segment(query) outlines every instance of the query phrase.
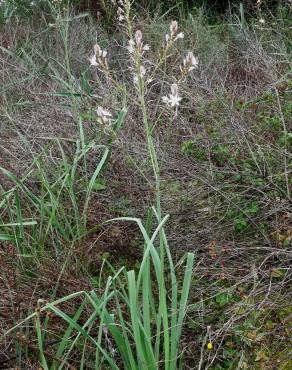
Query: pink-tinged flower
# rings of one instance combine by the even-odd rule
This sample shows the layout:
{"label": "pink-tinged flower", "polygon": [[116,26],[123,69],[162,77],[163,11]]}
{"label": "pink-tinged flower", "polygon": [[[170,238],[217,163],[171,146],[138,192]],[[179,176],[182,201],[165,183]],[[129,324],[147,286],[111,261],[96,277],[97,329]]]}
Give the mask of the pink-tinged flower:
{"label": "pink-tinged flower", "polygon": [[188,72],[198,67],[198,59],[194,56],[193,52],[189,51],[183,61],[183,65],[185,70]]}
{"label": "pink-tinged flower", "polygon": [[178,94],[178,85],[175,83],[171,85],[171,93],[167,96],[162,97],[162,101],[169,106],[174,107],[178,107],[182,99]]}
{"label": "pink-tinged flower", "polygon": [[167,47],[170,43],[170,42],[174,42],[178,40],[179,39],[183,39],[184,37],[184,33],[182,32],[178,33],[178,22],[176,21],[171,21],[170,26],[170,34],[166,34],[165,36],[166,44]]}
{"label": "pink-tinged flower", "polygon": [[171,35],[175,36],[174,35],[178,32],[178,22],[176,21],[171,21],[170,26],[170,31]]}
{"label": "pink-tinged flower", "polygon": [[127,48],[130,54],[134,54],[135,49],[142,55],[145,53],[143,52],[150,50],[150,48],[148,44],[144,44],[142,40],[143,38],[142,32],[139,30],[138,29],[135,33],[135,39],[131,39],[128,41],[128,45]]}
{"label": "pink-tinged flower", "polygon": [[94,49],[94,53],[89,59],[90,65],[98,67],[102,69],[106,69],[108,68],[107,59],[107,52],[106,50],[102,50],[100,46],[97,44],[95,44],[93,48]]}

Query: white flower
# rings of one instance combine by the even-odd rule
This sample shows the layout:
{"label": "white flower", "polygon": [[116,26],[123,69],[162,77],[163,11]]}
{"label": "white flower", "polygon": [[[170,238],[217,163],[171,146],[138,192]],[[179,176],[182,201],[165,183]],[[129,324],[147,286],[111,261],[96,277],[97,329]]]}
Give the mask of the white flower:
{"label": "white flower", "polygon": [[188,72],[198,67],[198,59],[194,56],[193,52],[189,51],[187,54],[187,55],[183,61],[183,64],[185,68]]}
{"label": "white flower", "polygon": [[178,22],[176,21],[171,21],[170,26],[170,35],[168,34],[165,35],[166,45],[166,46],[170,46],[169,45],[171,41],[174,42],[178,40],[179,39],[183,39],[184,37],[184,33],[182,32],[178,33]]}
{"label": "white flower", "polygon": [[178,85],[174,83],[174,84],[171,85],[171,94],[170,94],[167,96],[162,97],[162,101],[166,104],[172,107],[178,107],[182,99],[178,94]]}
{"label": "white flower", "polygon": [[138,84],[139,78],[142,80],[143,80],[146,74],[146,70],[144,66],[142,64],[139,69],[139,73],[135,74],[134,73],[133,80],[134,84]]}
{"label": "white flower", "polygon": [[90,64],[92,66],[98,66],[97,60],[96,59],[96,55],[94,54],[95,55],[91,55],[93,56],[89,58]]}
{"label": "white flower", "polygon": [[184,34],[185,33],[181,32],[176,36],[175,40],[179,39],[183,39],[184,38]]}
{"label": "white flower", "polygon": [[260,18],[259,21],[259,23],[264,24],[265,24],[265,20],[262,18]]}
{"label": "white flower", "polygon": [[94,54],[89,58],[90,64],[91,66],[95,66],[100,67],[103,69],[107,69],[108,67],[107,61],[106,56],[107,58],[107,52],[106,50],[102,50],[100,46],[97,44],[95,44],[93,48],[94,50]]}
{"label": "white flower", "polygon": [[135,33],[135,41],[138,48],[141,48],[142,46],[142,34],[141,30],[137,30]]}
{"label": "white flower", "polygon": [[135,49],[134,46],[135,48],[135,41],[132,39],[131,38],[128,42],[127,50],[128,50],[130,54],[133,54]]}
{"label": "white flower", "polygon": [[99,118],[105,123],[110,121],[112,116],[112,114],[107,110],[100,106],[99,106],[96,111]]}

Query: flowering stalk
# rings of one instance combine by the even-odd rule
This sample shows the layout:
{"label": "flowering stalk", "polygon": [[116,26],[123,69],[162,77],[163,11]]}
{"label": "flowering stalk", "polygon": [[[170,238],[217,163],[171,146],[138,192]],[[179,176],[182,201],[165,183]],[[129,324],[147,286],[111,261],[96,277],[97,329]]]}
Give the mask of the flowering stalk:
{"label": "flowering stalk", "polygon": [[119,0],[118,3],[119,6],[118,7],[117,13],[118,17],[118,21],[121,26],[125,26],[126,32],[127,30],[128,36],[131,40],[132,38],[133,33],[132,28],[132,24],[130,16],[131,6],[130,0]]}
{"label": "flowering stalk", "polygon": [[182,39],[184,38],[184,34],[185,33],[181,32],[178,33],[178,22],[176,21],[171,21],[169,28],[170,28],[170,34],[166,34],[165,37],[165,46],[163,49],[162,53],[152,74],[151,79],[152,80],[155,74],[160,67],[166,60],[168,56],[169,51],[177,40]]}
{"label": "flowering stalk", "polygon": [[[146,136],[148,151],[152,166],[153,172],[155,179],[156,211],[157,222],[160,224],[162,220],[161,203],[161,189],[160,170],[152,134],[152,129],[149,124],[145,98],[145,84],[146,70],[142,63],[142,57],[149,47],[143,43],[142,37],[143,37],[142,33],[139,29],[135,34],[135,38],[130,44],[130,50],[129,50],[135,71],[134,81],[137,87],[139,103],[142,114],[144,128]],[[159,229],[160,246],[159,250],[160,254],[161,273],[159,281],[159,310],[160,314],[157,320],[157,338],[159,338],[161,331],[163,332],[164,342],[164,352],[166,364],[170,364],[170,345],[169,322],[167,311],[167,305],[165,291],[164,269],[165,251],[167,251],[168,246],[165,242],[165,235],[163,229]],[[159,358],[159,349],[160,341],[156,342],[155,351],[157,362]],[[150,267],[149,263],[147,268],[150,275]],[[150,326],[149,328],[149,336],[150,334]]]}
{"label": "flowering stalk", "polygon": [[[180,102],[183,99],[179,96],[178,89],[178,84],[174,82],[171,86],[171,93],[166,96],[162,96],[162,101],[167,105],[172,108],[175,108],[175,116],[177,115],[178,109]],[[193,52],[188,52],[187,56],[183,59],[183,63],[180,67],[181,73],[181,75],[178,81],[178,83],[184,79],[188,73],[195,69],[198,65],[198,61],[196,57],[194,56]]]}
{"label": "flowering stalk", "polygon": [[197,68],[199,63],[197,58],[194,56],[193,52],[189,51],[186,56],[183,60],[183,64],[180,66],[181,74],[180,80],[183,80],[186,76],[189,73],[193,70]]}

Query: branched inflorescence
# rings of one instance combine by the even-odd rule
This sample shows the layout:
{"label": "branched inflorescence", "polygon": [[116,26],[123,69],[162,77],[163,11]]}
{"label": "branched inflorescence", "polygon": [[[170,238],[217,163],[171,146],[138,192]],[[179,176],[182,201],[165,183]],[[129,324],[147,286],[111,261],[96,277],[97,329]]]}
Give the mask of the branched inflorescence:
{"label": "branched inflorescence", "polygon": [[[145,55],[150,49],[149,44],[145,43],[143,39],[143,34],[140,29],[133,31],[132,21],[130,17],[130,13],[131,5],[129,0],[118,0],[117,17],[118,22],[127,36],[127,44],[126,48],[129,54],[129,70],[133,76],[133,81],[140,97],[145,94],[145,89],[148,84],[153,81],[155,74],[166,61],[169,57],[169,53],[176,42],[184,38],[184,33],[179,30],[178,22],[175,20],[170,21],[169,31],[165,36],[165,42],[162,49],[162,54],[156,63],[147,63]],[[170,92],[161,98],[162,102],[167,106],[174,109],[176,114],[182,98],[179,93],[179,86],[181,81],[184,80],[189,73],[198,67],[198,60],[194,55],[192,51],[189,51],[184,58],[179,68],[179,74],[176,80],[171,83]],[[102,49],[97,43],[94,47],[94,52],[90,59],[90,65],[99,69],[109,75],[109,69],[107,57],[107,51]],[[103,108],[99,107],[97,113],[102,122],[110,122],[111,116],[110,112]],[[151,73],[149,65],[154,66]]]}

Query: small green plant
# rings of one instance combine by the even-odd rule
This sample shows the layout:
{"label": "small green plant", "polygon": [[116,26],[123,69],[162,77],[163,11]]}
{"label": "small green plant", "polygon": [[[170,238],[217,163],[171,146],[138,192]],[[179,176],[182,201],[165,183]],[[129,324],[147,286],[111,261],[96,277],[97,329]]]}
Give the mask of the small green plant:
{"label": "small green plant", "polygon": [[224,165],[223,164],[230,159],[231,155],[229,148],[227,145],[226,145],[219,144],[214,146],[212,151],[214,160],[220,165]]}
{"label": "small green plant", "polygon": [[202,142],[201,137],[197,137],[196,140],[188,140],[184,142],[183,143],[181,149],[182,153],[187,156],[190,156],[198,160],[202,161],[206,161],[207,159],[207,154]]}

